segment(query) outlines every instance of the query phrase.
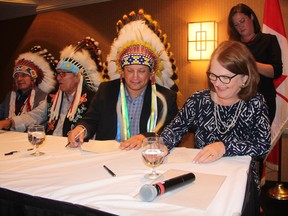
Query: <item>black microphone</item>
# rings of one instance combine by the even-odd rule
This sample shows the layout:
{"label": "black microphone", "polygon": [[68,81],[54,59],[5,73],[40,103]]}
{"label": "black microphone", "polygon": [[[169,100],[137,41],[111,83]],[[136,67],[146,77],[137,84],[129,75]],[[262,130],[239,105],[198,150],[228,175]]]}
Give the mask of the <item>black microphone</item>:
{"label": "black microphone", "polygon": [[183,186],[194,181],[195,181],[195,175],[192,173],[186,173],[188,174],[181,175],[167,180],[163,182],[159,182],[155,184],[151,185],[152,184],[147,184],[142,186],[139,193],[142,200],[148,202],[152,201],[159,195],[164,194],[164,193],[173,189],[177,187]]}

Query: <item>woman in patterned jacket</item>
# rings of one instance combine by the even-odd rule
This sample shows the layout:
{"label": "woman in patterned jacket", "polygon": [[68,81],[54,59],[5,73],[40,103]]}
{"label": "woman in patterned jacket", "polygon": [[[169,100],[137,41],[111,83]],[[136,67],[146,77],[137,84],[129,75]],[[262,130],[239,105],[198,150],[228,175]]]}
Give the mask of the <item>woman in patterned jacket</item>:
{"label": "woman in patterned jacket", "polygon": [[[208,84],[209,88],[192,94],[185,103],[174,119],[169,125],[165,127],[161,134],[164,137],[165,145],[171,150],[180,143],[184,135],[190,130],[195,131],[195,147],[201,149],[192,161],[195,163],[209,163],[226,156],[240,156],[247,155],[252,157],[251,167],[253,191],[248,191],[255,196],[256,207],[259,204],[257,200],[260,189],[256,159],[263,157],[269,152],[271,139],[268,109],[263,96],[257,92],[257,85],[259,81],[259,76],[253,56],[245,45],[239,42],[233,41],[225,41],[218,46],[211,57],[210,64],[207,71]],[[257,207],[254,210],[259,211]]]}

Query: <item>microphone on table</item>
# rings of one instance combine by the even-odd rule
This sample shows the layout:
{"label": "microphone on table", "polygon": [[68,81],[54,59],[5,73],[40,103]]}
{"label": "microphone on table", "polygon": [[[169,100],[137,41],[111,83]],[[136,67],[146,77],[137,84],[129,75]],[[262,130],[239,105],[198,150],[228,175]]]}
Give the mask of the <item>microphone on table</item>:
{"label": "microphone on table", "polygon": [[178,187],[180,187],[186,185],[195,181],[195,175],[192,173],[186,173],[188,174],[181,175],[167,180],[162,182],[159,182],[155,184],[151,185],[152,184],[147,184],[142,186],[139,193],[142,200],[148,202],[152,201],[158,196]]}

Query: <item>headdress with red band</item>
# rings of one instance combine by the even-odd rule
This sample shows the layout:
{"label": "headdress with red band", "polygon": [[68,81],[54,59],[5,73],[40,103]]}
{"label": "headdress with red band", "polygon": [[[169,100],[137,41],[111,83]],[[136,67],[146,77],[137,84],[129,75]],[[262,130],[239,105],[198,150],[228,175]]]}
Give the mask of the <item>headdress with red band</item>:
{"label": "headdress with red band", "polygon": [[[157,22],[151,19],[150,15],[144,14],[144,10],[140,9],[137,14],[135,12],[131,12],[128,16],[124,15],[122,20],[117,21],[117,36],[113,41],[105,66],[103,78],[112,80],[120,78],[120,95],[121,101],[117,103],[117,110],[118,120],[120,123],[121,133],[121,140],[129,139],[129,123],[127,119],[127,113],[125,105],[125,94],[121,75],[123,67],[130,65],[145,65],[149,67],[152,73],[151,76],[152,91],[151,102],[151,113],[147,127],[148,132],[156,131],[163,125],[167,112],[167,106],[163,95],[156,91],[155,82],[160,85],[178,92],[176,68],[174,59],[172,58],[172,54],[169,43],[166,42],[166,37],[158,26]],[[157,116],[157,96],[162,101],[164,110],[161,116]]]}
{"label": "headdress with red band", "polygon": [[[140,9],[137,14],[133,11],[128,14],[130,15],[124,15],[122,19],[117,22],[117,36],[114,40],[107,58],[106,64],[104,66],[104,72],[103,79],[113,80],[119,78],[122,70],[122,60],[126,63],[137,63],[136,59],[147,60],[140,63],[153,62],[153,67],[150,67],[155,74],[156,83],[172,90],[180,94],[178,86],[178,79],[176,62],[170,49],[170,44],[167,40],[167,35],[163,33],[158,24],[157,21],[153,20],[149,14],[145,14],[143,9]],[[125,61],[124,56],[127,60],[130,56],[130,62]]]}
{"label": "headdress with red band", "polygon": [[[28,52],[20,54],[18,58],[16,59],[13,74],[13,79],[17,73],[23,73],[28,75],[35,80],[35,85],[42,91],[46,93],[50,92],[55,88],[56,84],[56,80],[54,75],[56,70],[55,69],[58,61],[54,58],[52,54],[46,49],[42,49],[40,45],[35,46]],[[34,105],[35,90],[33,85],[31,92],[27,100],[24,104],[21,113],[30,112]],[[12,91],[10,99],[9,110],[9,117],[13,117],[15,114],[15,110],[16,92]]]}
{"label": "headdress with red band", "polygon": [[39,45],[33,47],[30,52],[27,52],[19,55],[19,56],[16,60],[13,75],[13,79],[16,73],[23,73],[27,74],[37,81],[35,83],[39,88],[39,89],[46,93],[50,92],[55,88],[56,84],[56,80],[54,75],[56,70],[55,69],[56,66],[58,62],[53,56],[47,49],[42,49]]}

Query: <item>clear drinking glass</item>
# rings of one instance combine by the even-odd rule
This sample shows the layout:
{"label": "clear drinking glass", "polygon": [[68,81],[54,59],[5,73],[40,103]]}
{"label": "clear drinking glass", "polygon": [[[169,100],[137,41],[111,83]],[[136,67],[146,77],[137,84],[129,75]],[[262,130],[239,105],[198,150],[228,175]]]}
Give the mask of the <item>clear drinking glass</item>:
{"label": "clear drinking glass", "polygon": [[39,145],[41,145],[45,140],[45,130],[44,126],[40,125],[33,125],[28,127],[28,139],[31,144],[35,146],[35,152],[30,155],[36,156],[40,156],[44,154],[46,153],[44,153],[39,151]]}
{"label": "clear drinking glass", "polygon": [[150,179],[154,179],[158,177],[159,175],[160,174],[156,172],[155,167],[156,167],[163,163],[163,161],[166,155],[164,148],[165,148],[164,145],[163,138],[158,136],[154,136],[152,137],[148,137],[143,139],[142,144],[142,156],[146,165],[152,168],[152,169],[151,173],[146,174],[145,177],[146,178]]}

